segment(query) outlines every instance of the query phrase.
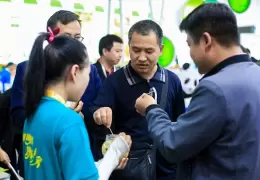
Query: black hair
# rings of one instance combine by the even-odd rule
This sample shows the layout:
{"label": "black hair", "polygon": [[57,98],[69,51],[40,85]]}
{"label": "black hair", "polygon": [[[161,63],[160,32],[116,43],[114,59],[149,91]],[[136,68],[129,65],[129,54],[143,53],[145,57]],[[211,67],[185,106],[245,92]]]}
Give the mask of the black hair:
{"label": "black hair", "polygon": [[114,41],[115,43],[119,43],[123,44],[123,40],[118,36],[111,34],[109,34],[105,36],[100,39],[99,44],[99,53],[101,57],[103,54],[103,49],[105,49],[109,51],[110,51],[113,46]]}
{"label": "black hair", "polygon": [[46,28],[48,32],[48,27],[50,27],[53,31],[56,27],[58,22],[59,22],[64,25],[66,25],[74,21],[78,21],[81,25],[81,21],[79,20],[79,16],[76,14],[70,11],[64,10],[60,10],[56,12],[48,19],[47,23],[47,27]]}
{"label": "black hair", "polygon": [[25,109],[26,117],[33,115],[41,100],[44,95],[46,88],[48,84],[63,80],[67,73],[69,68],[75,64],[78,64],[81,69],[89,65],[89,61],[87,51],[85,46],[79,41],[75,39],[68,36],[61,36],[55,37],[53,41],[44,48],[43,45],[44,41],[50,37],[49,33],[41,33],[35,41],[31,51],[24,79],[24,93]]}
{"label": "black hair", "polygon": [[11,66],[15,64],[13,62],[9,62],[6,66],[6,68],[10,67]]}
{"label": "black hair", "polygon": [[195,43],[199,43],[200,39],[204,32],[208,32],[212,37],[214,37],[219,44],[226,47],[230,47],[232,45],[240,45],[240,37],[238,29],[237,22],[235,15],[231,9],[226,5],[222,3],[206,3],[201,5],[191,12],[181,23],[179,27],[180,30],[185,32],[189,34]]}
{"label": "black hair", "polygon": [[130,44],[132,37],[133,33],[135,33],[135,32],[144,36],[146,36],[153,32],[155,33],[158,41],[158,44],[161,46],[163,43],[163,31],[159,24],[151,20],[143,20],[136,22],[130,29],[128,35],[128,39]]}

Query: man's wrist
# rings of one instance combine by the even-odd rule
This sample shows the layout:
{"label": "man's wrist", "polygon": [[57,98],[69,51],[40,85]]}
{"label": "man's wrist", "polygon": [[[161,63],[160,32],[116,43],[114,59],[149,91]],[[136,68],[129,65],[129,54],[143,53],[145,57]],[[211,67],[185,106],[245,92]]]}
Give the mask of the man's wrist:
{"label": "man's wrist", "polygon": [[147,115],[150,110],[160,107],[158,104],[152,104],[148,106],[145,111],[145,115]]}

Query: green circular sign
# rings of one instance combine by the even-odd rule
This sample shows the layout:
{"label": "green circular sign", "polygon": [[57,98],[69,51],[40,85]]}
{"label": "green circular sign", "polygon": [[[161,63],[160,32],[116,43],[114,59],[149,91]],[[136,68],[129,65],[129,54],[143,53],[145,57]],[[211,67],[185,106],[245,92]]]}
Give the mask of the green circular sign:
{"label": "green circular sign", "polygon": [[184,5],[182,11],[182,19],[183,19],[189,14],[196,8],[201,5],[205,3],[216,3],[219,1],[215,0],[188,0]]}
{"label": "green circular sign", "polygon": [[175,48],[171,40],[168,38],[164,36],[163,39],[164,48],[162,52],[162,54],[159,58],[158,63],[163,67],[168,67],[166,66],[170,65],[174,58],[175,54]]}
{"label": "green circular sign", "polygon": [[195,8],[204,3],[204,0],[191,0],[187,1],[184,5],[184,6],[182,10],[182,19],[183,19],[195,9]]}
{"label": "green circular sign", "polygon": [[252,0],[228,0],[229,5],[233,11],[235,11],[237,13],[243,13],[249,8],[251,1]]}

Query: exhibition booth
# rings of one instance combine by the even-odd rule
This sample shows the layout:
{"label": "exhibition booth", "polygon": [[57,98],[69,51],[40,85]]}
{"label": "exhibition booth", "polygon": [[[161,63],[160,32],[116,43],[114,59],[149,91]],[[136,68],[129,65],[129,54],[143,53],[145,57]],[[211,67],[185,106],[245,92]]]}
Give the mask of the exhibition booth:
{"label": "exhibition booth", "polygon": [[[82,21],[82,35],[84,39],[83,43],[87,46],[92,64],[99,58],[98,49],[99,38],[109,33],[115,34],[123,38],[124,42],[124,55],[119,65],[123,67],[129,60],[129,55],[127,33],[132,24],[142,19],[151,19],[159,23],[163,29],[164,33],[164,48],[163,53],[159,60],[159,64],[164,67],[173,70],[181,77],[184,86],[189,89],[187,93],[192,92],[198,80],[202,76],[197,73],[196,68],[189,55],[189,47],[187,46],[185,33],[181,33],[178,26],[183,18],[199,5],[203,3],[216,2],[220,2],[228,4],[236,14],[241,33],[241,44],[250,49],[252,56],[260,60],[260,52],[257,47],[260,43],[260,25],[256,18],[260,16],[260,1],[256,0],[183,0],[178,1],[168,0],[73,0],[0,0],[0,11],[2,15],[0,18],[1,25],[0,34],[0,64],[4,65],[9,62],[18,63],[28,59],[32,44],[39,32],[46,31],[46,23],[49,16],[59,9],[65,9],[78,13]],[[189,68],[183,70],[182,67],[185,63],[189,63]]]}

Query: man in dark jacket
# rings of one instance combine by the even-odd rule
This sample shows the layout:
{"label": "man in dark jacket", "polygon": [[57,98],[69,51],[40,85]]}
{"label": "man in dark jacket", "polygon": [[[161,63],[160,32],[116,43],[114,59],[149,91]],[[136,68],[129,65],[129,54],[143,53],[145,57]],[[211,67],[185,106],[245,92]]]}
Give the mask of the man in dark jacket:
{"label": "man in dark jacket", "polygon": [[171,123],[167,113],[159,107],[151,96],[144,94],[136,100],[136,110],[146,117],[150,134],[157,148],[168,161],[179,163],[178,180],[250,180],[259,180],[260,176],[260,88],[260,79],[255,77],[260,77],[260,68],[254,63],[253,63],[248,55],[243,53],[240,47],[239,36],[236,18],[234,14],[230,8],[224,4],[219,3],[217,4],[208,4],[202,5],[196,9],[181,23],[180,28],[187,33],[187,41],[190,47],[191,56],[198,68],[200,73],[205,74],[195,91],[187,111],[177,119],[177,123]]}
{"label": "man in dark jacket", "polygon": [[[12,119],[10,115],[10,111],[11,93],[11,89],[6,90],[3,94],[0,94],[0,147],[0,167],[7,168],[8,170],[7,162],[10,162],[11,159],[11,163],[14,168],[16,168],[17,164],[17,160],[16,149],[20,147],[20,141],[17,144],[17,140],[19,140],[19,138],[14,137],[14,133]],[[12,180],[16,180],[15,176],[9,171],[7,172],[12,174],[11,179]],[[9,156],[10,157],[10,161],[9,158]]]}
{"label": "man in dark jacket", "polygon": [[[10,115],[10,109],[11,93],[11,89],[9,89],[2,94],[0,94],[0,143],[1,149],[2,149],[11,157],[12,157],[13,151],[13,139],[14,137],[12,125],[12,121]],[[1,156],[0,161],[4,159]],[[15,158],[14,161],[13,163],[15,163]],[[16,165],[14,164],[13,164],[14,166]]]}

